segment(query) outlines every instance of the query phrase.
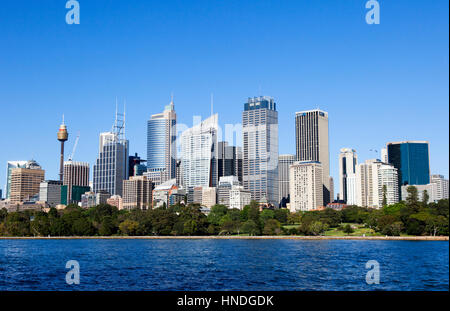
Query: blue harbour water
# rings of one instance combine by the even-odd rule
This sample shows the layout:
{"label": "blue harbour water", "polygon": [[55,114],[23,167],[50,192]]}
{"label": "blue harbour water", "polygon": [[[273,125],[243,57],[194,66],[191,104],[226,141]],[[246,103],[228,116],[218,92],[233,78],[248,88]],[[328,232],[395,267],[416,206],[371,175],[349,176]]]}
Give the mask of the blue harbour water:
{"label": "blue harbour water", "polygon": [[[191,290],[297,290],[345,290],[404,290],[449,291],[449,241],[362,241],[340,240],[203,240],[119,240],[86,239],[82,240],[0,240],[0,290]],[[68,270],[65,266],[68,260],[77,260],[80,265],[80,285],[67,285],[65,279]],[[380,284],[367,285],[365,263],[370,260],[377,260],[380,265]]]}

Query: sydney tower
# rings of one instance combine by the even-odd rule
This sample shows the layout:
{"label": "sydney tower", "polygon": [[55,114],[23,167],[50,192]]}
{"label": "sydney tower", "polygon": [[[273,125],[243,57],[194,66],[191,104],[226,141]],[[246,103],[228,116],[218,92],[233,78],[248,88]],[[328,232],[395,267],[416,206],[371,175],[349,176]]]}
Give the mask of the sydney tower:
{"label": "sydney tower", "polygon": [[62,124],[60,125],[59,130],[57,134],[57,138],[61,143],[60,165],[60,171],[59,175],[60,177],[60,181],[63,181],[64,158],[64,142],[68,140],[68,133],[66,125],[64,123],[64,115],[63,117]]}

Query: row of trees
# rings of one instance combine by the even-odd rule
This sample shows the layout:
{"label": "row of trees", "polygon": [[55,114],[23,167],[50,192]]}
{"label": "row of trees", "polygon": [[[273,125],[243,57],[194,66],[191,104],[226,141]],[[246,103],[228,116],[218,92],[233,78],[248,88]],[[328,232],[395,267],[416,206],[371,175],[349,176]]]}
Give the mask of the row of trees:
{"label": "row of trees", "polygon": [[222,205],[215,205],[208,216],[202,213],[199,205],[178,205],[150,210],[119,210],[115,207],[103,204],[86,210],[70,204],[65,210],[51,209],[48,213],[31,211],[17,212],[8,212],[4,209],[0,211],[0,236],[108,236],[117,235],[140,236],[159,235],[163,236],[176,235],[228,235],[237,234],[260,235],[321,235],[331,228],[338,228],[347,233],[353,232],[349,223],[360,224],[382,235],[449,235],[449,200],[444,200],[429,204],[419,201],[414,187],[408,187],[408,200],[376,210],[354,206],[350,206],[340,211],[329,209],[318,211],[290,213],[287,209],[265,210],[260,211],[256,202],[252,202],[242,210],[230,209]]}

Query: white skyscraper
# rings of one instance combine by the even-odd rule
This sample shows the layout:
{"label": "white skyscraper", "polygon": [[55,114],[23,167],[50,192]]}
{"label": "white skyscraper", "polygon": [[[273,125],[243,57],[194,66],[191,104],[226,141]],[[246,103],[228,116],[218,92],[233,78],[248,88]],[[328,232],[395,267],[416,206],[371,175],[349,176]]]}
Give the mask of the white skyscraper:
{"label": "white skyscraper", "polygon": [[431,183],[436,185],[433,188],[434,192],[433,194],[433,198],[437,201],[444,199],[449,199],[449,180],[445,179],[443,175],[431,175]]}
{"label": "white skyscraper", "polygon": [[290,166],[290,211],[292,212],[313,210],[323,206],[323,178],[322,174],[323,170],[321,163],[316,161],[299,161]]}
{"label": "white skyscraper", "polygon": [[330,202],[331,198],[330,193],[329,176],[330,176],[329,153],[328,115],[328,113],[317,109],[312,110],[297,112],[295,117],[296,119],[296,161],[317,161],[322,164],[323,174],[323,204],[325,205]]}
{"label": "white skyscraper", "polygon": [[346,148],[341,148],[339,156],[339,182],[340,184],[339,199],[348,202],[348,186],[347,182],[348,176],[356,173],[357,157],[356,151],[354,149]]}
{"label": "white skyscraper", "polygon": [[367,160],[363,163],[357,165],[356,174],[356,204],[359,206],[375,208],[381,208],[383,205],[383,199],[386,195],[386,204],[388,205],[396,203],[399,201],[398,180],[398,174],[397,169],[393,166],[374,159],[375,160]]}
{"label": "white skyscraper", "polygon": [[217,183],[217,178],[218,174],[217,169],[217,144],[218,122],[218,114],[211,115],[212,116],[182,133],[181,138],[182,161],[182,165],[184,184],[185,187],[215,187]]}

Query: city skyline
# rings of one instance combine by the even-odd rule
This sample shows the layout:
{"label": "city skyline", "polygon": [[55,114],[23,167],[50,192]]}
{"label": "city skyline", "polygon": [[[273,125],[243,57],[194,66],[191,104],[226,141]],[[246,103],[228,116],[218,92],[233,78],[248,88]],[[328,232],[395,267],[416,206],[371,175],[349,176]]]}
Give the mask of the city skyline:
{"label": "city skyline", "polygon": [[[294,2],[285,6],[270,6],[267,1],[257,4],[243,3],[238,13],[232,4],[224,4],[225,11],[201,2],[189,10],[210,10],[208,17],[181,14],[184,4],[158,4],[158,13],[138,7],[124,9],[122,2],[107,8],[99,3],[83,3],[81,24],[73,27],[66,25],[56,5],[51,3],[7,3],[0,14],[0,34],[6,48],[0,51],[2,70],[0,77],[1,105],[5,119],[0,124],[0,130],[6,135],[0,155],[0,187],[5,195],[6,161],[36,159],[46,171],[46,179],[57,180],[59,167],[59,143],[54,139],[55,129],[65,113],[65,122],[71,135],[66,143],[66,158],[72,150],[76,132],[82,133],[74,160],[94,164],[99,134],[110,128],[116,97],[127,100],[127,137],[130,141],[130,154],[138,153],[143,158],[146,153],[146,123],[152,114],[160,113],[174,92],[179,122],[191,126],[193,113],[206,118],[210,112],[210,94],[214,92],[214,111],[220,114],[219,124],[240,123],[241,106],[247,97],[266,95],[274,97],[279,107],[279,131],[290,135],[280,135],[278,154],[294,154],[294,112],[318,108],[330,114],[330,174],[335,180],[335,194],[338,188],[338,156],[340,148],[351,148],[356,150],[361,161],[381,157],[380,150],[389,141],[426,140],[430,142],[430,173],[448,176],[448,5],[445,1],[428,4],[422,2],[400,1],[383,4],[383,22],[373,28],[364,23],[364,4],[355,2],[337,3],[330,2],[330,11]],[[269,42],[263,52],[254,54],[254,45]],[[259,16],[271,14],[271,22],[261,21]],[[31,13],[23,21],[20,14],[25,10]],[[33,45],[32,56],[23,46]],[[120,22],[114,22],[110,16],[120,16]],[[121,27],[124,23],[130,26],[125,32]],[[217,31],[223,40],[217,41]],[[258,27],[250,25],[258,20]],[[55,48],[49,52],[48,45]]]}

